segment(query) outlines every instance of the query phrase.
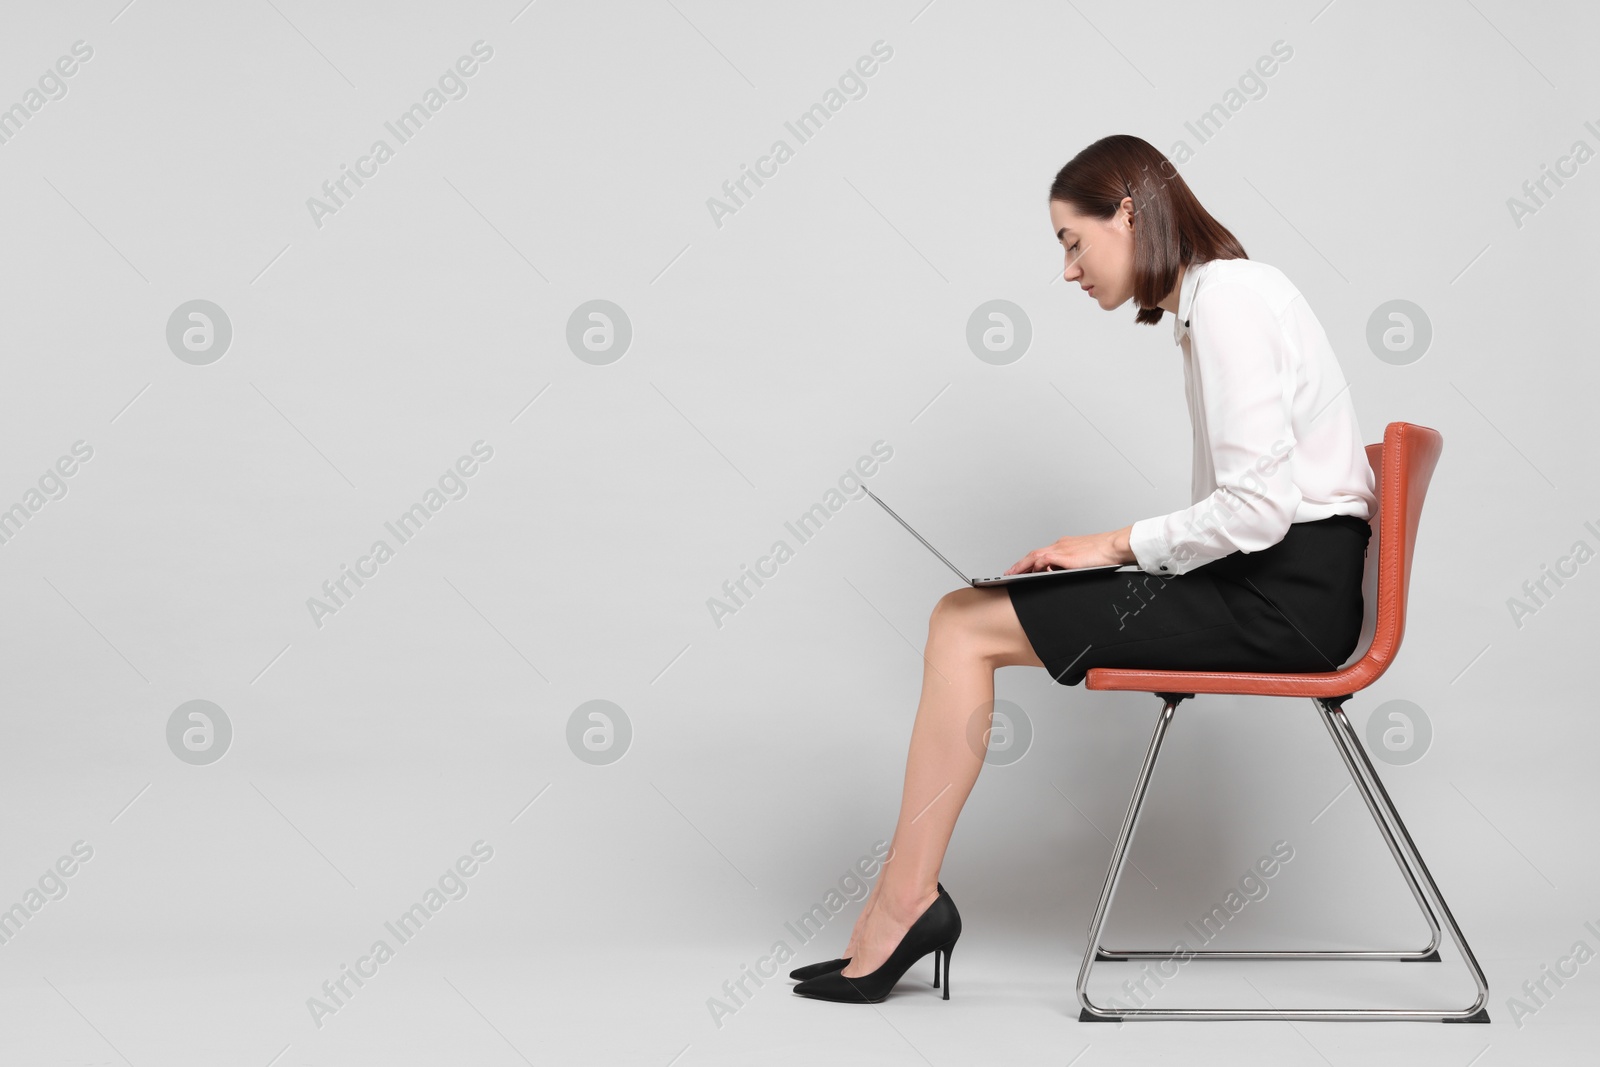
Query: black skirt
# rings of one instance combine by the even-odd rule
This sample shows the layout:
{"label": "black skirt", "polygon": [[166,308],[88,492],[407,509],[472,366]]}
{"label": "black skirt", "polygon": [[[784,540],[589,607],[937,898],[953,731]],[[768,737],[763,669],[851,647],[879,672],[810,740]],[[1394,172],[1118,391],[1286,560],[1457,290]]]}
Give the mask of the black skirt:
{"label": "black skirt", "polygon": [[1019,621],[1038,656],[1058,684],[1078,685],[1091,667],[1298,673],[1334,671],[1353,653],[1362,628],[1364,560],[1371,531],[1368,521],[1349,516],[1292,523],[1281,542],[1255,553],[1236,552],[1176,576],[1109,571],[1068,578],[1011,583],[1007,587]]}

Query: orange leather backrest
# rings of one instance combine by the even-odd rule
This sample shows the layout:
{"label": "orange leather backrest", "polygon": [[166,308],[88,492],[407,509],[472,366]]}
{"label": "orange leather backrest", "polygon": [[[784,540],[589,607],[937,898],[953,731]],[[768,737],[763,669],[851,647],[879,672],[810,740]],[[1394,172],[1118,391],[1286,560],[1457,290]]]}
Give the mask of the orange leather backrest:
{"label": "orange leather backrest", "polygon": [[1378,539],[1377,605],[1372,641],[1364,657],[1353,668],[1368,674],[1367,685],[1388,667],[1403,638],[1412,564],[1422,508],[1442,447],[1442,435],[1432,428],[1404,422],[1392,422],[1386,427],[1383,444],[1368,445],[1366,450],[1374,475],[1380,511],[1375,528]]}

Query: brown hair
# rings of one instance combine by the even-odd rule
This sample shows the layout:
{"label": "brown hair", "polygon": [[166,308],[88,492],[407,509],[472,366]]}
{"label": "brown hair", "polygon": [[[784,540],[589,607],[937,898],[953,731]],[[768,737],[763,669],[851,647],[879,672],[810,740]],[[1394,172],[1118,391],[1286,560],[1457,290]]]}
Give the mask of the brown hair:
{"label": "brown hair", "polygon": [[1134,233],[1134,298],[1139,307],[1135,321],[1153,325],[1160,322],[1165,311],[1157,305],[1173,289],[1180,265],[1216,259],[1248,259],[1242,244],[1202,206],[1171,162],[1157,149],[1137,135],[1109,135],[1087,146],[1060,169],[1051,186],[1049,199],[1066,202],[1080,214],[1104,220],[1115,216],[1125,196],[1133,199]]}

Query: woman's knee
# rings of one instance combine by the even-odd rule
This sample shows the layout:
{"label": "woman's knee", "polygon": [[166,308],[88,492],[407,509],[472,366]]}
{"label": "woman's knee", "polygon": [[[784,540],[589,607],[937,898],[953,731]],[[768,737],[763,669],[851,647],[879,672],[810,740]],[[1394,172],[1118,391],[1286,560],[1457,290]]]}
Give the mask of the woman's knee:
{"label": "woman's knee", "polygon": [[1033,661],[1032,648],[1018,621],[1008,593],[1003,587],[991,588],[965,587],[953,590],[939,599],[930,616],[929,641],[958,641],[976,654],[1000,662]]}
{"label": "woman's knee", "polygon": [[969,586],[953,590],[943,595],[936,603],[930,615],[930,632],[957,632],[973,628],[977,623],[978,609],[983,603],[985,590]]}

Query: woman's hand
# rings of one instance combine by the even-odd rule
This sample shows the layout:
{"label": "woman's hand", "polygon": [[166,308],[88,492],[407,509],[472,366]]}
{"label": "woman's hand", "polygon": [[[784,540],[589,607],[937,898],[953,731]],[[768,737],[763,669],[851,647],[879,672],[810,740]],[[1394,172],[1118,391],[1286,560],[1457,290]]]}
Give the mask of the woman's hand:
{"label": "woman's hand", "polygon": [[1100,534],[1063,537],[1051,545],[1030,552],[1004,573],[1010,574],[1057,569],[1068,569],[1109,564],[1123,564],[1137,562],[1129,544],[1131,525],[1119,530]]}

